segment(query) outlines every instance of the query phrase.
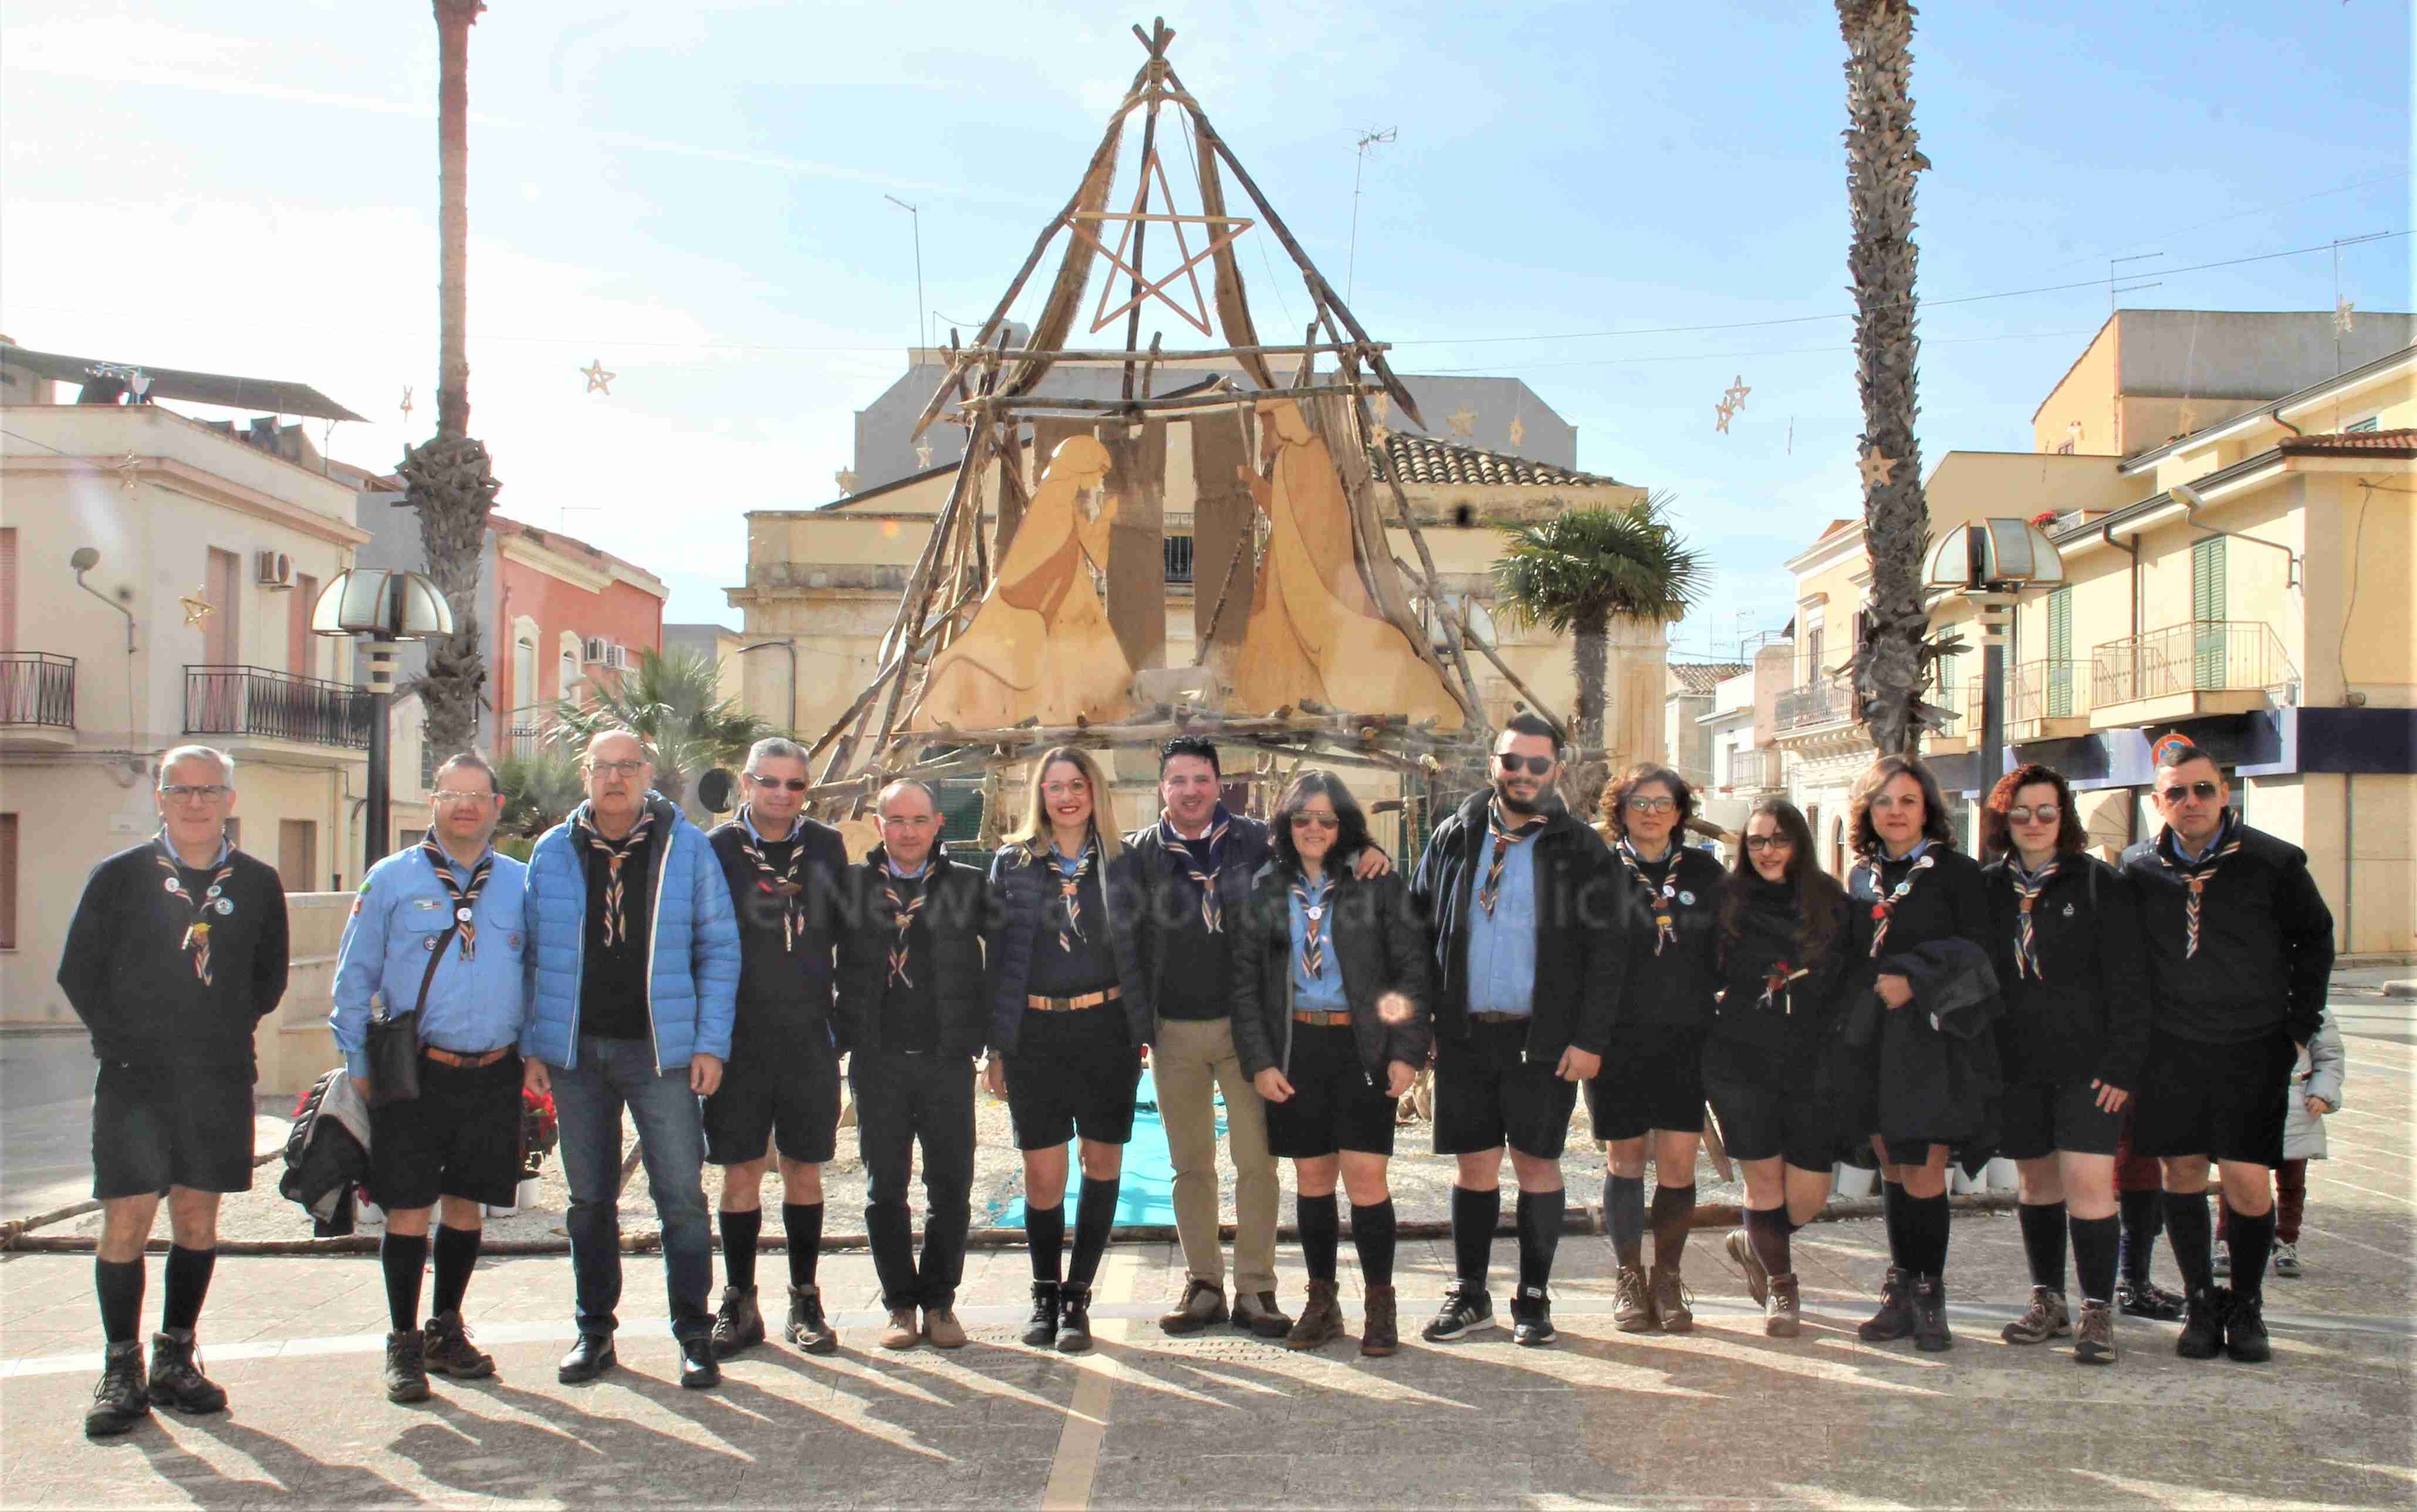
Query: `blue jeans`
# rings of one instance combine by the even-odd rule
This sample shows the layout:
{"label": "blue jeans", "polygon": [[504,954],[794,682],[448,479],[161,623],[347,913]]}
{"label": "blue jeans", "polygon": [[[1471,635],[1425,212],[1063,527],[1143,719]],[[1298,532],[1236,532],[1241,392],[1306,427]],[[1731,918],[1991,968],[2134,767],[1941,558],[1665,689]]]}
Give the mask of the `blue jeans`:
{"label": "blue jeans", "polygon": [[576,1067],[549,1067],[558,1120],[559,1144],[570,1195],[567,1226],[575,1282],[577,1326],[583,1334],[613,1334],[622,1281],[617,1197],[620,1179],[622,1109],[630,1110],[661,1225],[672,1332],[679,1338],[710,1329],[711,1234],[701,1178],[704,1140],[699,1100],[690,1088],[687,1066],[659,1072],[649,1040],[603,1038],[581,1036]]}

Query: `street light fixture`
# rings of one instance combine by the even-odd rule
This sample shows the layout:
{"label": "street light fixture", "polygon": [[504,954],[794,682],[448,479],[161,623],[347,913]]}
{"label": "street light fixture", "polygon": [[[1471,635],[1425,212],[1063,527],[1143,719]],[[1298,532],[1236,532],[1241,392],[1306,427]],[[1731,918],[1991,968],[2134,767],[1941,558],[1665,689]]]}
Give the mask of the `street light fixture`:
{"label": "street light fixture", "polygon": [[368,658],[372,705],[363,870],[384,856],[391,835],[389,703],[394,688],[394,660],[403,642],[445,639],[454,632],[448,602],[423,573],[355,567],[341,572],[321,594],[312,612],[312,632],[333,638],[368,637],[359,649]]}
{"label": "street light fixture", "polygon": [[1925,587],[1960,593],[1974,609],[1984,649],[1984,716],[1977,785],[1984,799],[2006,768],[2004,743],[2004,656],[2012,612],[2023,592],[2060,586],[2066,579],[2060,554],[2053,540],[2038,526],[2021,519],[1993,518],[1957,527],[1942,535],[1933,552],[1925,577]]}

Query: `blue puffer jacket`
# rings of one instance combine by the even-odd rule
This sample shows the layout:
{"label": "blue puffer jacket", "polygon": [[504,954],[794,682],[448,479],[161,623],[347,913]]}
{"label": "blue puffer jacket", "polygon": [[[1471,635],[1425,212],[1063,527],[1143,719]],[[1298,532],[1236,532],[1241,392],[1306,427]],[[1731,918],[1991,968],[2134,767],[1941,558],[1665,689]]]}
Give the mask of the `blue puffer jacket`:
{"label": "blue puffer jacket", "polygon": [[[685,1066],[697,1052],[728,1058],[741,960],[738,932],[726,882],[704,833],[670,801],[650,792],[647,802],[654,818],[654,863],[649,871],[648,1005],[657,1063],[663,1072]],[[526,884],[526,913],[536,979],[533,1011],[520,1039],[520,1052],[563,1068],[575,1065],[587,892],[585,851],[569,820],[545,833],[532,849]]]}

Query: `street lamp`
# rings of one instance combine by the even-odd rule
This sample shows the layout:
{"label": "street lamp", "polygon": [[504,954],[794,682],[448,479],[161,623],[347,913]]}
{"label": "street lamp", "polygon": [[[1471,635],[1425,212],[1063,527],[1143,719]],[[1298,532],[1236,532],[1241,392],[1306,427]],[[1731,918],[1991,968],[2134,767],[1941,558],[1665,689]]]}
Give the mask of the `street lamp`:
{"label": "street lamp", "polygon": [[2012,611],[2023,591],[2060,586],[2066,577],[2058,548],[2041,528],[2025,520],[1998,518],[1966,524],[1943,534],[1933,552],[1925,577],[1925,587],[1960,593],[1974,608],[1984,650],[1984,727],[1978,750],[1980,778],[1977,785],[1984,800],[2004,770],[2004,655]]}
{"label": "street lamp", "polygon": [[372,705],[363,871],[384,856],[391,835],[389,703],[394,688],[394,660],[403,642],[449,638],[454,628],[448,603],[429,578],[417,572],[355,567],[341,572],[322,593],[312,611],[312,632],[333,638],[367,636],[360,649],[368,658]]}

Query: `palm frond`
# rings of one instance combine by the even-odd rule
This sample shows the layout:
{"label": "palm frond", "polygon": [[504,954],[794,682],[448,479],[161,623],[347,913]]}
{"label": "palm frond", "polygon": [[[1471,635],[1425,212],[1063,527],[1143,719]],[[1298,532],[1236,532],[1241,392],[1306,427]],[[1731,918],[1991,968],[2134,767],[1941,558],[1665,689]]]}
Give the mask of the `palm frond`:
{"label": "palm frond", "polygon": [[1545,520],[1501,526],[1509,539],[1494,568],[1502,608],[1518,621],[1565,633],[1593,616],[1624,616],[1665,622],[1681,619],[1702,588],[1708,573],[1701,554],[1687,545],[1667,520],[1668,495],[1664,492],[1618,508],[1596,507],[1571,510]]}

